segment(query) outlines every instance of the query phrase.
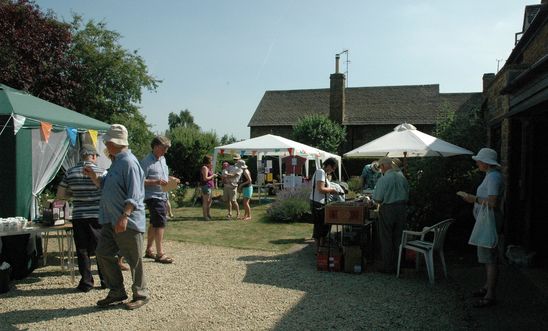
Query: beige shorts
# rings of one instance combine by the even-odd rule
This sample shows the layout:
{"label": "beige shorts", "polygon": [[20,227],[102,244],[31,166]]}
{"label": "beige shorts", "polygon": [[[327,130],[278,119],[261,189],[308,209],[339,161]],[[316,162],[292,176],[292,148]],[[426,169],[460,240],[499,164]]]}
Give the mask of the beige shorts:
{"label": "beige shorts", "polygon": [[225,202],[232,201],[237,201],[237,187],[235,187],[231,185],[227,185],[223,187],[223,199]]}

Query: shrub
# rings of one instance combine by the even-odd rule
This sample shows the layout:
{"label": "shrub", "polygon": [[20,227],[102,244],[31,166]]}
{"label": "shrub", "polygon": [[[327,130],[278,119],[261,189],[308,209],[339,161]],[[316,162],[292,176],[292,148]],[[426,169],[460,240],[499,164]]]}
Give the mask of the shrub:
{"label": "shrub", "polygon": [[267,214],[270,220],[276,222],[289,222],[302,221],[307,219],[310,212],[310,206],[309,197],[311,189],[310,185],[303,185],[297,188],[289,188],[282,190],[277,194],[276,199],[267,210]]}

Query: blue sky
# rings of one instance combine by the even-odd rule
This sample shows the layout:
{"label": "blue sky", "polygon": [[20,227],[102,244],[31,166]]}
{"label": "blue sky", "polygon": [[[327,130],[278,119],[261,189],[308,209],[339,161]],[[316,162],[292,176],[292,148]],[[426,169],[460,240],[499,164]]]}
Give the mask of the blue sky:
{"label": "blue sky", "polygon": [[[122,34],[121,44],[128,50],[137,50],[148,66],[150,74],[163,81],[155,94],[144,90],[141,110],[156,133],[167,129],[168,113],[189,109],[197,124],[207,131],[214,130],[218,135],[231,134],[240,139],[249,138],[248,122],[266,90],[329,88],[329,76],[335,69],[335,54],[348,49],[348,87],[424,84],[440,84],[441,92],[481,92],[483,73],[496,72],[498,59],[501,67],[513,48],[515,33],[521,31],[525,5],[539,4],[541,0],[472,0],[450,1],[393,0],[389,1],[359,0],[352,1],[300,0],[231,0],[162,0],[154,1],[130,0],[35,0],[41,8],[53,10],[59,19],[70,21],[72,11],[81,15],[87,20],[105,21],[108,28]],[[341,63],[341,71],[346,71],[346,65]]]}

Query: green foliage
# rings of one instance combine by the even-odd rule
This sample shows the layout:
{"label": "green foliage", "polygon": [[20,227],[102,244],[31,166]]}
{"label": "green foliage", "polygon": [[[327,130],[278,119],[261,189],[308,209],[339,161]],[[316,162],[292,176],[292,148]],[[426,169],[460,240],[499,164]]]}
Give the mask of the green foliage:
{"label": "green foliage", "polygon": [[302,221],[306,219],[310,213],[310,206],[309,197],[311,189],[309,185],[304,185],[297,188],[289,188],[278,192],[276,199],[267,210],[267,214],[270,220],[274,222],[291,222]]}
{"label": "green foliage", "polygon": [[220,143],[221,145],[225,145],[230,144],[236,142],[237,142],[237,140],[231,133],[230,137],[228,134],[224,134],[221,138]]}
{"label": "green foliage", "polygon": [[170,130],[175,128],[178,127],[193,128],[199,130],[200,128],[194,121],[194,117],[193,117],[188,109],[183,110],[185,111],[180,111],[179,115],[176,114],[172,112],[168,115],[168,122],[169,128]]}
{"label": "green foliage", "polygon": [[187,203],[190,201],[188,192],[189,193],[195,189],[183,184],[178,186],[175,190],[169,192],[169,198],[172,205],[172,208],[178,208],[182,207]]}
{"label": "green foliage", "polygon": [[356,192],[360,192],[362,191],[362,187],[360,177],[358,176],[354,176],[347,180],[349,191]]}
{"label": "green foliage", "polygon": [[317,114],[313,115],[307,116],[299,120],[293,128],[293,139],[301,143],[315,147],[325,151],[337,154],[340,145],[345,142],[346,133],[346,129],[342,127],[325,116]]}
{"label": "green foliage", "polygon": [[174,175],[182,180],[192,183],[199,181],[199,171],[202,165],[202,160],[204,156],[209,154],[214,147],[218,145],[218,140],[216,134],[212,132],[202,132],[196,128],[176,127],[168,132],[168,136],[171,140],[171,146],[166,155],[166,160],[170,169],[172,170]]}
{"label": "green foliage", "polygon": [[[481,175],[476,169],[475,164],[468,155],[445,158],[438,157],[409,159],[410,200],[413,209],[410,216],[411,226],[417,229],[440,221],[450,216],[459,219],[471,217],[469,208],[464,208],[461,200],[454,194],[459,190],[474,192],[481,179]],[[444,119],[438,123],[435,133],[436,136],[446,141],[468,149],[475,152],[484,146],[486,130],[485,124],[481,118],[479,109],[472,109],[467,112],[447,113]]]}
{"label": "green foliage", "polygon": [[141,102],[142,89],[155,90],[159,81],[149,75],[147,67],[143,59],[135,51],[131,52],[123,48],[119,43],[120,35],[116,32],[107,29],[105,21],[97,23],[90,21],[82,27],[82,19],[75,14],[72,24],[73,40],[70,55],[77,59],[79,64],[78,71],[71,71],[71,76],[77,85],[72,91],[72,99],[75,109],[89,116],[113,124],[113,115],[134,116],[136,120],[145,119],[135,115],[139,113],[136,103]]}
{"label": "green foliage", "polygon": [[70,93],[75,84],[71,77],[70,73],[78,69],[77,63],[68,51],[71,45],[71,38],[70,25],[58,22],[51,12],[43,13],[35,3],[24,0],[17,1],[9,0],[0,0],[0,82],[17,89],[25,90],[38,97],[63,106],[74,109],[71,102]]}

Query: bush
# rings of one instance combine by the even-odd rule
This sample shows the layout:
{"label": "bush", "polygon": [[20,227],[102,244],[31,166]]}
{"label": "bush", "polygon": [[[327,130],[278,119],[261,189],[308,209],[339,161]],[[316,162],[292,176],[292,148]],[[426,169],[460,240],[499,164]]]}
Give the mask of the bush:
{"label": "bush", "polygon": [[311,189],[310,185],[302,185],[301,187],[284,189],[278,193],[276,199],[267,210],[267,215],[269,219],[275,222],[288,222],[303,221],[307,219],[310,212],[310,206],[309,197]]}

